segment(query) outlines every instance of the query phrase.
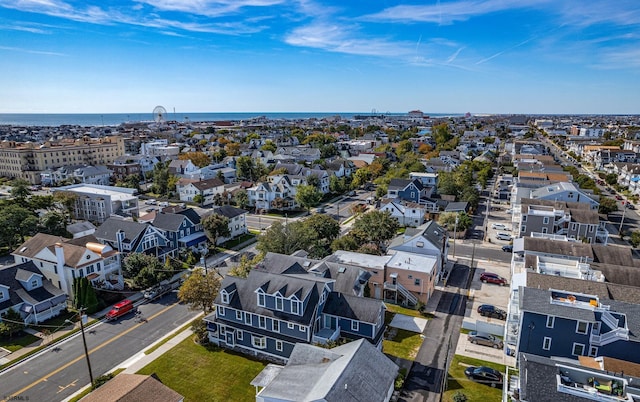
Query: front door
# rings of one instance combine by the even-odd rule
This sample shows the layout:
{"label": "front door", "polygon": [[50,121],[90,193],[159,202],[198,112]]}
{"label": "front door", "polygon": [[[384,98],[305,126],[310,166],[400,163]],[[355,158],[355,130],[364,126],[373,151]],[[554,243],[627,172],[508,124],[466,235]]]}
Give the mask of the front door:
{"label": "front door", "polygon": [[374,298],[379,299],[381,299],[381,288],[380,286],[376,286],[374,292]]}
{"label": "front door", "polygon": [[226,344],[229,346],[234,347],[235,345],[235,330],[231,330],[227,329],[226,334]]}

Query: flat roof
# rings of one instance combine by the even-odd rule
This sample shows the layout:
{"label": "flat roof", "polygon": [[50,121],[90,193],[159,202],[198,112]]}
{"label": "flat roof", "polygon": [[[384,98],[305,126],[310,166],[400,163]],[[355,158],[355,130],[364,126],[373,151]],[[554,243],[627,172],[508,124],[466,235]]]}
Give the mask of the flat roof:
{"label": "flat roof", "polygon": [[387,268],[401,269],[411,271],[421,272],[429,274],[433,273],[438,260],[433,256],[410,253],[401,251],[397,251],[387,263]]}
{"label": "flat roof", "polygon": [[102,187],[86,185],[81,185],[76,186],[64,188],[60,188],[60,190],[68,191],[78,193],[82,193],[92,195],[100,195],[109,196],[112,201],[124,201],[131,200],[139,198],[138,197],[129,193],[120,191],[113,189],[109,189]]}

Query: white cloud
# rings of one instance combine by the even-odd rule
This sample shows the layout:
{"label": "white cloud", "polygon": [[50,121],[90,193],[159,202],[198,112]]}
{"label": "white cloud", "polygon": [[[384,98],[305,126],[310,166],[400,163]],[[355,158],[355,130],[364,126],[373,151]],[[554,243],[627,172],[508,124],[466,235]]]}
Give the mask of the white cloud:
{"label": "white cloud", "polygon": [[33,54],[52,56],[66,56],[65,54],[56,52],[44,51],[30,49],[13,47],[0,46],[0,50],[17,52]]}
{"label": "white cloud", "polygon": [[136,0],[142,3],[147,4],[159,10],[166,11],[176,11],[211,17],[216,17],[236,13],[242,8],[247,7],[265,7],[277,5],[286,1],[284,0]]}
{"label": "white cloud", "polygon": [[328,24],[317,22],[310,25],[300,27],[295,29],[285,37],[285,42],[291,45],[296,46],[316,48],[334,52],[359,55],[378,56],[392,57],[397,56],[405,56],[414,52],[414,44],[407,42],[390,41],[385,39],[376,38],[372,39],[357,38],[354,33],[355,28],[334,24]]}

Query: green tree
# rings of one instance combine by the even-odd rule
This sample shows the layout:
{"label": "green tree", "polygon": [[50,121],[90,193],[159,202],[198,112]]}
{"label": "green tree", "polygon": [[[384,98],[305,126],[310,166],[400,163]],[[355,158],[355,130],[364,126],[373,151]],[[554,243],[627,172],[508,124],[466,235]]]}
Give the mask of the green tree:
{"label": "green tree", "polygon": [[194,202],[200,205],[204,202],[204,196],[203,198],[202,194],[196,194],[193,198],[193,202]]}
{"label": "green tree", "polygon": [[640,231],[636,231],[632,232],[629,240],[631,244],[634,248],[637,248],[640,244]]}
{"label": "green tree", "polygon": [[319,203],[322,198],[322,193],[315,186],[309,185],[299,185],[296,189],[295,199],[297,203],[308,211]]}
{"label": "green tree", "polygon": [[196,310],[200,310],[207,314],[213,310],[215,300],[219,291],[221,283],[218,275],[215,271],[210,271],[205,275],[204,271],[200,268],[196,268],[192,273],[185,281],[180,288],[178,293],[178,297],[181,302],[188,304],[191,309]]}
{"label": "green tree", "polygon": [[616,200],[608,197],[601,197],[599,201],[600,202],[598,210],[599,213],[604,214],[608,214],[612,212],[618,211],[618,206]]}
{"label": "green tree", "polygon": [[99,304],[96,293],[93,287],[86,277],[74,278],[73,284],[74,294],[73,304],[76,309],[85,308],[87,314],[91,314],[97,311]]}
{"label": "green tree", "polygon": [[217,244],[218,239],[228,237],[232,234],[229,228],[229,218],[219,214],[214,213],[209,215],[202,220],[202,225],[206,235],[212,244],[215,252]]}
{"label": "green tree", "polygon": [[122,270],[124,278],[132,279],[136,287],[143,288],[148,288],[171,276],[172,272],[166,272],[161,262],[155,257],[150,255],[139,253],[131,253],[122,261]]}
{"label": "green tree", "polygon": [[339,222],[330,216],[325,214],[315,214],[304,220],[304,225],[308,227],[312,232],[316,233],[319,239],[323,239],[330,243],[340,235],[340,226]]}
{"label": "green tree", "polygon": [[53,195],[32,195],[29,199],[29,203],[28,208],[32,211],[53,209],[55,207],[54,203],[54,199]]}
{"label": "green tree", "polygon": [[371,180],[372,176],[371,172],[370,171],[367,167],[363,167],[356,170],[353,176],[352,183],[352,188],[356,188],[360,187]]}
{"label": "green tree", "polygon": [[302,221],[289,222],[286,226],[280,222],[273,223],[263,234],[258,237],[258,241],[256,248],[263,253],[271,252],[289,255],[298,250],[307,250],[313,243],[316,239],[316,234],[312,232],[306,227]]}
{"label": "green tree", "polygon": [[243,254],[240,259],[239,263],[232,267],[229,271],[229,275],[243,278],[247,278],[251,270],[264,258],[264,254],[258,253],[256,256],[250,259],[246,254]]}
{"label": "green tree", "polygon": [[29,182],[23,179],[15,179],[12,183],[11,194],[13,198],[18,204],[22,206],[26,206],[28,198],[31,196],[30,186]]}
{"label": "green tree", "polygon": [[239,189],[241,190],[236,191],[233,197],[234,199],[235,204],[240,208],[244,209],[249,203],[249,199],[247,191],[243,189]]}
{"label": "green tree", "polygon": [[264,142],[266,143],[262,145],[261,150],[265,151],[276,152],[277,148],[277,146],[273,142],[272,140],[268,140]]}
{"label": "green tree", "polygon": [[377,245],[382,248],[386,242],[396,236],[399,226],[398,220],[392,217],[389,212],[376,211],[372,211],[361,215],[356,219],[353,225],[352,232],[356,238],[361,239],[365,243],[372,243]]}
{"label": "green tree", "polygon": [[39,221],[36,215],[27,209],[16,204],[8,204],[0,208],[0,225],[3,229],[0,233],[0,241],[12,249],[19,243],[25,242],[25,237],[34,235],[37,231]]}
{"label": "green tree", "polygon": [[169,170],[169,162],[159,162],[154,165],[153,174],[153,180],[152,191],[157,194],[162,195],[167,195],[169,192],[169,179],[170,175]]}
{"label": "green tree", "polygon": [[358,238],[357,240],[352,234],[347,234],[336,239],[332,242],[331,247],[332,251],[344,250],[347,251],[356,251],[360,246]]}
{"label": "green tree", "polygon": [[401,158],[405,155],[413,152],[413,143],[409,140],[404,140],[399,142],[398,141],[396,148],[396,155]]}
{"label": "green tree", "polygon": [[613,185],[617,184],[618,179],[618,175],[614,173],[610,173],[605,176],[605,182],[609,185]]}
{"label": "green tree", "polygon": [[196,166],[200,168],[207,166],[211,163],[209,156],[204,153],[199,151],[189,152],[181,154],[178,157],[179,160],[189,160]]}
{"label": "green tree", "polygon": [[[459,232],[463,231],[473,226],[473,221],[471,217],[466,213],[462,212],[444,212],[439,215],[438,222],[439,225],[444,227],[444,228],[452,233],[455,229]],[[459,220],[456,227],[456,217]]]}
{"label": "green tree", "polygon": [[12,308],[10,308],[0,316],[3,318],[0,322],[0,336],[5,336],[12,340],[13,335],[21,331],[24,327],[24,322],[21,316],[17,311]]}
{"label": "green tree", "polygon": [[55,211],[49,211],[40,217],[38,229],[40,232],[56,236],[71,237],[69,232],[66,229],[66,217],[62,213]]}
{"label": "green tree", "polygon": [[74,214],[74,209],[78,199],[78,194],[68,191],[56,191],[53,196],[54,203],[58,205],[61,210],[64,211],[68,222],[70,222]]}

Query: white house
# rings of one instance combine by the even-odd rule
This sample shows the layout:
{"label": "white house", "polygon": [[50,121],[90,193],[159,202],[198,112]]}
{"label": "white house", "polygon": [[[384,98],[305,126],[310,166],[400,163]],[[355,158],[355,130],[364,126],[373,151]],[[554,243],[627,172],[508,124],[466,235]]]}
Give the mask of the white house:
{"label": "white house", "polygon": [[15,263],[33,262],[42,273],[46,279],[50,280],[56,286],[72,297],[73,293],[73,279],[80,277],[86,277],[96,288],[117,289],[122,290],[124,285],[121,269],[119,252],[108,245],[103,245],[92,235],[74,239],[67,239],[42,233],[38,233],[20,246],[12,253]]}
{"label": "white house", "polygon": [[176,185],[180,200],[187,202],[193,202],[195,196],[200,195],[202,198],[202,206],[212,205],[214,202],[214,198],[216,194],[222,194],[224,191],[224,184],[218,177],[206,180],[179,179]]}
{"label": "white house", "polygon": [[242,209],[227,205],[213,208],[213,213],[227,217],[229,220],[229,225],[230,237],[217,239],[218,245],[229,240],[243,235],[248,233],[246,222],[247,211]]}
{"label": "white house", "polygon": [[379,210],[383,212],[389,212],[392,217],[396,218],[401,226],[409,226],[416,227],[422,225],[425,221],[425,216],[428,212],[432,212],[430,207],[413,202],[403,201],[399,199],[387,199],[381,203]]}

